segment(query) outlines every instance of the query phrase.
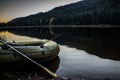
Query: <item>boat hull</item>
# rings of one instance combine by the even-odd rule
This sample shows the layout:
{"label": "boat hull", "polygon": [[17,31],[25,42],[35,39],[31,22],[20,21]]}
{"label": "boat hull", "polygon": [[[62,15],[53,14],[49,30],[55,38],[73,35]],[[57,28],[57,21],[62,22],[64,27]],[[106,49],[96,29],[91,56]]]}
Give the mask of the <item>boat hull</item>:
{"label": "boat hull", "polygon": [[[58,55],[59,51],[60,51],[59,48],[58,44],[53,41],[48,42],[50,43],[47,42],[43,45],[47,47],[41,48],[40,46],[28,45],[27,46],[25,45],[19,46],[13,45],[13,47],[24,54],[32,59],[35,59],[33,60],[38,59],[40,60],[38,61],[42,60],[40,61],[44,60],[48,60],[53,58]],[[1,47],[0,50],[0,64],[5,63],[19,61],[26,61],[26,59],[18,55],[15,55],[18,53],[13,53],[15,52],[10,49],[6,50]]]}

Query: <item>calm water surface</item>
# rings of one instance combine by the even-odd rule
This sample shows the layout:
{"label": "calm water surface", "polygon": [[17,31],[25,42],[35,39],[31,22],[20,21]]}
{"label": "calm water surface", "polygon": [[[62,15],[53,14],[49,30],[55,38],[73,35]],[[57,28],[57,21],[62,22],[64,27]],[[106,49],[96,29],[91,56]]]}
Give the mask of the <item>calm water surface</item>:
{"label": "calm water surface", "polygon": [[[82,78],[85,79],[90,79],[94,80],[95,79],[100,80],[104,79],[102,80],[109,79],[107,80],[111,79],[116,80],[120,80],[120,61],[118,60],[114,60],[110,59],[100,58],[99,56],[93,55],[89,53],[84,50],[78,49],[74,47],[75,48],[72,48],[66,45],[60,45],[60,51],[59,56],[60,60],[60,64],[57,64],[58,66],[56,70],[56,74],[57,72],[58,76],[63,77],[68,77],[76,79]],[[4,33],[2,31],[0,35],[4,37],[4,36],[6,36],[3,34],[7,34],[7,36],[4,38],[8,38],[12,41],[13,38],[16,38],[16,40],[20,40],[20,39],[24,40],[25,39],[27,40],[28,38],[29,40],[32,39],[36,40],[39,38],[33,38],[25,36],[20,36],[19,34],[19,36],[13,33],[9,32],[6,32],[8,33]],[[8,35],[8,34],[9,33],[9,35]]]}
{"label": "calm water surface", "polygon": [[104,59],[94,55],[92,55],[88,53],[83,50],[79,50],[75,48],[69,48],[71,47],[61,45],[60,48],[61,50],[59,55],[60,59],[60,65],[58,71],[57,69],[57,73],[59,76],[63,76],[75,78],[81,78],[81,77],[85,79],[112,79],[114,80],[117,79],[119,80],[120,78],[120,61],[117,61],[108,59]]}

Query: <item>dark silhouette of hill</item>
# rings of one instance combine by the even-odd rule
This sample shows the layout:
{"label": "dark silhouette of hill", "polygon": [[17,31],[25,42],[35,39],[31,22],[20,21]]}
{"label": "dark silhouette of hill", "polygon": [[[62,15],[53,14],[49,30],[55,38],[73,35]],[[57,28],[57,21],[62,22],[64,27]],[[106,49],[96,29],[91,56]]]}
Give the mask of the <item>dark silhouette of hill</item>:
{"label": "dark silhouette of hill", "polygon": [[79,2],[63,6],[57,7],[49,11],[44,13],[40,13],[33,15],[28,16],[26,17],[22,17],[14,19],[7,23],[9,25],[17,25],[21,26],[28,25],[26,26],[31,25],[37,26],[40,25],[51,25],[49,24],[54,25],[91,25],[104,24],[119,25],[120,23],[120,0],[82,0],[84,1],[79,1]]}

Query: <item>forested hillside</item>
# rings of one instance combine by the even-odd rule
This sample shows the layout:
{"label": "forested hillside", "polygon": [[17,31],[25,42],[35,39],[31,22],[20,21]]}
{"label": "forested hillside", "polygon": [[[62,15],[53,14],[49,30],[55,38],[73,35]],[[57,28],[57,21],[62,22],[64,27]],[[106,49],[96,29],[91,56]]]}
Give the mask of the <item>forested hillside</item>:
{"label": "forested hillside", "polygon": [[45,13],[40,13],[33,15],[29,15],[31,16],[17,18],[7,23],[9,25],[16,25],[23,26],[27,25],[26,26],[30,25],[31,27],[31,25],[35,26],[44,25],[89,25],[102,24],[119,25],[120,23],[120,0],[82,0],[84,1],[79,1],[79,2],[63,6],[57,7],[53,9],[52,10]]}

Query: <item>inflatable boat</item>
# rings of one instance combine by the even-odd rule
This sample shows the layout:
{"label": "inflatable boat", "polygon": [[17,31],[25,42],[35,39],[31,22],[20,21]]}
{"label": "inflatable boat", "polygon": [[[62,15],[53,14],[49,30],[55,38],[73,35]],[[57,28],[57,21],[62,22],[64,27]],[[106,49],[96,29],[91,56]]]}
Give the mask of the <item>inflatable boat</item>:
{"label": "inflatable boat", "polygon": [[[48,60],[53,58],[57,56],[59,52],[59,47],[57,43],[53,41],[45,40],[41,41],[43,40],[39,41],[29,42],[24,42],[10,43],[6,43],[8,44],[15,48],[17,50],[21,52],[32,59],[39,59],[39,61],[42,60],[40,61],[44,60]],[[14,62],[17,61],[24,61],[25,59],[15,54],[18,54],[16,53],[11,49],[4,45],[5,44],[0,43],[0,63]]]}

